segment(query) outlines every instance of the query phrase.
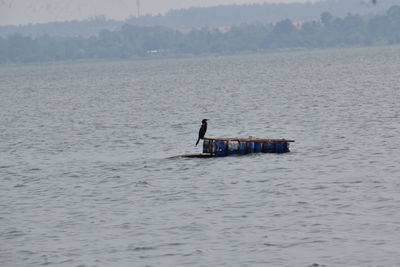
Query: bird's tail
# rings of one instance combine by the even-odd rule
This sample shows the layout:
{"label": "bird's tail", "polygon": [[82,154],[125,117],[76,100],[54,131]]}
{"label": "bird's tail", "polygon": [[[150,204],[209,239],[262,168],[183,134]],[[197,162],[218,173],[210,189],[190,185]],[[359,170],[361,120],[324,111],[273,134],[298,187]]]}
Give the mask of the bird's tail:
{"label": "bird's tail", "polygon": [[200,139],[199,137],[195,145],[196,146],[197,146],[200,140]]}

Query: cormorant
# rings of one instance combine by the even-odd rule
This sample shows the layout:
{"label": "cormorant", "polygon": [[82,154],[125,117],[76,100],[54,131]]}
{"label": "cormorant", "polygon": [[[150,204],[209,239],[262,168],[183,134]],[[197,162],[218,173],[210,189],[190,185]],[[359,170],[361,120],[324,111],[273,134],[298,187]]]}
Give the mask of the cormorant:
{"label": "cormorant", "polygon": [[199,135],[198,139],[196,143],[196,147],[197,146],[201,138],[202,139],[203,139],[207,130],[207,119],[203,119],[202,122],[202,124],[199,131]]}

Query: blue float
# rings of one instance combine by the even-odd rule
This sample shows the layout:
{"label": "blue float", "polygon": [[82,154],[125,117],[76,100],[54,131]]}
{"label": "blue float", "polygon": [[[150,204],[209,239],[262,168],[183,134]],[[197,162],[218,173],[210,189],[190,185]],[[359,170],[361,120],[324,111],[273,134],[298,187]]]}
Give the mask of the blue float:
{"label": "blue float", "polygon": [[197,156],[209,156],[222,157],[232,155],[243,155],[253,153],[283,153],[290,152],[289,146],[291,142],[295,142],[294,140],[282,139],[266,139],[256,138],[253,136],[249,138],[203,138],[203,154]]}

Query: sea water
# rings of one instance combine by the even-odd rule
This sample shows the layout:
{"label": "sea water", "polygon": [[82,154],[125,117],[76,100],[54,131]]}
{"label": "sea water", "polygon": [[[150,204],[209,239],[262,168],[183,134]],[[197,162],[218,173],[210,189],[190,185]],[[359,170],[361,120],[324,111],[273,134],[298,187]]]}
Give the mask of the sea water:
{"label": "sea water", "polygon": [[[286,52],[231,56],[101,62],[51,63],[35,65],[8,65],[0,67],[0,261],[1,266],[300,266],[400,266],[400,158],[398,149],[400,132],[400,47],[376,47],[313,51]],[[201,152],[201,145],[194,147],[203,118],[209,119],[207,137],[238,137],[287,138],[296,140],[290,154],[261,154],[205,159],[173,158],[178,155]]]}

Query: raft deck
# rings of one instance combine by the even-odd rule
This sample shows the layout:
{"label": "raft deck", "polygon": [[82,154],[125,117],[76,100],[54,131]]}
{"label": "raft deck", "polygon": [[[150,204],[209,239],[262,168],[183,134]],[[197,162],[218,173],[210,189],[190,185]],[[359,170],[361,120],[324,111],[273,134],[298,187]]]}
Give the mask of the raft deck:
{"label": "raft deck", "polygon": [[295,140],[287,139],[279,139],[261,138],[219,138],[212,138],[206,137],[202,140],[222,141],[230,141],[245,142],[264,143],[272,142],[275,143],[284,143],[289,142],[287,143],[294,142],[295,142]]}

